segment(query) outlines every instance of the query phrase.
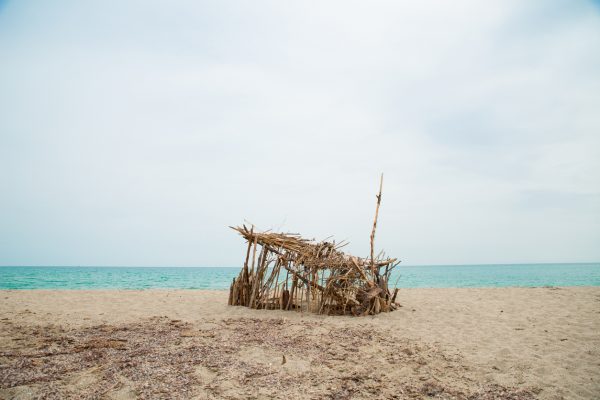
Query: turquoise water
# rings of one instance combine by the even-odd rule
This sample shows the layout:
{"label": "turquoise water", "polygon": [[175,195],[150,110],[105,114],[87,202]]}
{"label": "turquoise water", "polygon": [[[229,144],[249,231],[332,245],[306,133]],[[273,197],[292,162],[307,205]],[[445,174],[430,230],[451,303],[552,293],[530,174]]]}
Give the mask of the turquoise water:
{"label": "turquoise water", "polygon": [[[171,267],[0,267],[0,289],[139,289],[162,288],[203,289],[228,289],[232,279],[240,272],[238,268],[199,267],[195,268]],[[398,287],[501,287],[518,286],[525,287],[548,286],[600,286],[600,263],[587,263],[585,264],[533,264],[487,265],[421,266],[398,266],[392,277],[392,284],[398,278]]]}

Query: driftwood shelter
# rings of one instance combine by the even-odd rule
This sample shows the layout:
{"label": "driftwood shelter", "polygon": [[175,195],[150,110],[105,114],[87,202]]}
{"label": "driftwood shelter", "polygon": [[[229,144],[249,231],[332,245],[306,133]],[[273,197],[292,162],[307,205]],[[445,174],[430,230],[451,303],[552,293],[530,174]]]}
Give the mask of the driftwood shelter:
{"label": "driftwood shelter", "polygon": [[359,316],[392,311],[398,308],[399,304],[395,302],[398,289],[390,291],[389,280],[391,272],[399,263],[396,258],[386,258],[384,253],[374,256],[374,240],[379,208],[381,202],[382,174],[371,238],[371,253],[369,258],[362,258],[343,253],[339,249],[348,243],[338,243],[325,241],[317,242],[303,238],[297,234],[288,233],[256,232],[253,227],[240,226],[231,228],[237,231],[248,243],[245,262],[239,275],[231,284],[228,304],[245,306],[256,309],[296,310],[326,314]]}

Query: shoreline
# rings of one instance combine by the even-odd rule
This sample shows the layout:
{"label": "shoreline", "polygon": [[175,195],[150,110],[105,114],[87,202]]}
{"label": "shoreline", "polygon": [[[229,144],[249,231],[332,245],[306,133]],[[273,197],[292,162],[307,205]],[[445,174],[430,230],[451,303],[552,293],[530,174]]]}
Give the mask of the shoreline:
{"label": "shoreline", "polygon": [[[149,288],[4,288],[0,289],[0,294],[4,292],[18,292],[22,291],[41,292],[108,292],[144,292],[153,291],[162,292],[169,291],[174,292],[178,291],[217,292],[228,292],[230,288],[193,288],[171,287],[153,287]],[[516,289],[575,289],[579,288],[586,289],[600,288],[600,285],[545,285],[541,286],[507,286],[449,287],[398,287],[398,289],[403,291],[420,290],[477,290]]]}
{"label": "shoreline", "polygon": [[[381,396],[427,397],[427,393],[437,393],[443,398],[476,396],[481,389],[489,394],[505,392],[520,398],[556,399],[561,398],[589,399],[600,397],[600,382],[596,375],[600,362],[600,286],[578,287],[401,288],[397,297],[403,307],[396,311],[367,317],[328,316],[288,311],[255,310],[227,305],[227,290],[167,289],[22,289],[0,290],[0,347],[14,356],[41,349],[49,343],[49,351],[72,351],[58,338],[67,336],[90,343],[99,343],[99,330],[106,329],[101,339],[123,349],[102,348],[88,351],[106,357],[92,367],[85,363],[85,376],[70,374],[54,383],[60,393],[80,394],[109,382],[116,385],[107,398],[134,398],[145,393],[143,375],[134,375],[135,367],[117,376],[105,375],[119,359],[135,349],[146,347],[149,352],[171,350],[153,356],[160,364],[145,367],[151,375],[153,368],[174,369],[168,377],[186,376],[191,383],[179,387],[176,381],[165,383],[173,397],[189,398],[181,390],[188,386],[197,398],[266,397],[344,397],[365,398]],[[0,378],[0,397],[31,398],[45,390],[43,384],[27,381],[25,376],[19,385],[8,387]],[[172,359],[173,354],[184,356],[189,349],[209,352],[181,362]],[[85,353],[73,351],[68,362],[77,364]],[[172,340],[160,346],[151,343],[164,335]],[[244,377],[246,367],[256,371],[256,377]],[[193,370],[178,371],[179,365],[195,365]],[[0,357],[0,363],[10,366],[13,359]],[[218,364],[223,356],[231,366]],[[367,368],[371,361],[383,367]],[[60,358],[48,356],[50,364]],[[41,372],[32,367],[31,374]],[[291,378],[295,385],[286,386]],[[288,361],[281,365],[283,355]],[[296,379],[300,374],[306,381]]]}

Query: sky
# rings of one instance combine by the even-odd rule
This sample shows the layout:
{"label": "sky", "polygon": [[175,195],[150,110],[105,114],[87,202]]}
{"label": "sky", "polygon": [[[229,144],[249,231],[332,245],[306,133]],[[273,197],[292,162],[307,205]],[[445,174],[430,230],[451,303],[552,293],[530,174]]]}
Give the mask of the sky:
{"label": "sky", "polygon": [[587,1],[284,1],[32,1],[0,1],[0,265],[213,266],[241,266],[246,245],[228,226],[247,223],[262,229],[301,233],[310,238],[348,240],[347,252],[367,256],[380,173],[384,173],[383,193],[375,246],[408,265],[600,261],[600,2]]}

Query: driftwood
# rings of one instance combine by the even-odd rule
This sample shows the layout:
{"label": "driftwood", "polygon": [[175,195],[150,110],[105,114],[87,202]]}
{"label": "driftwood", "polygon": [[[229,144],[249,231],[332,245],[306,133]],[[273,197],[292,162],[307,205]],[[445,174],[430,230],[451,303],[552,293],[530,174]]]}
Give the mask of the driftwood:
{"label": "driftwood", "polygon": [[[318,242],[302,238],[299,234],[289,233],[255,232],[254,227],[248,228],[244,225],[231,228],[238,232],[248,243],[244,265],[239,275],[232,282],[229,295],[229,305],[240,305],[256,309],[271,309],[304,311],[322,314],[335,314],[366,315],[392,311],[398,308],[399,304],[395,302],[398,289],[391,292],[388,283],[392,271],[399,263],[396,258],[385,258],[384,254],[374,256],[374,241],[381,196],[383,178],[382,174],[377,202],[377,206],[370,240],[371,248],[370,257],[360,258],[345,254],[339,250],[348,243]],[[255,255],[260,247],[258,260]]]}

